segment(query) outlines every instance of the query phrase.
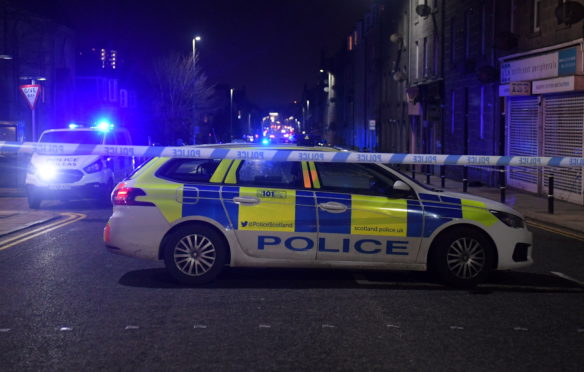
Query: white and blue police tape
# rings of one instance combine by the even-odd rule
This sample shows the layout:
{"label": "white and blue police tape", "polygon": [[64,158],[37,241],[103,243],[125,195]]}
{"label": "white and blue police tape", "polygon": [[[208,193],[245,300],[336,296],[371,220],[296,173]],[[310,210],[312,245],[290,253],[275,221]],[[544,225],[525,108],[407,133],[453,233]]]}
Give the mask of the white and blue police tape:
{"label": "white and blue police tape", "polygon": [[516,156],[462,155],[426,154],[374,153],[364,153],[344,151],[323,151],[311,150],[307,151],[288,149],[271,150],[243,144],[237,147],[233,145],[221,147],[213,146],[181,146],[177,147],[145,146],[86,145],[58,143],[45,143],[27,142],[21,143],[0,141],[0,153],[35,153],[45,155],[86,155],[181,158],[220,159],[262,160],[273,161],[303,161],[326,162],[355,163],[379,163],[412,165],[416,164],[437,165],[482,166],[525,166],[584,167],[584,157],[538,157]]}

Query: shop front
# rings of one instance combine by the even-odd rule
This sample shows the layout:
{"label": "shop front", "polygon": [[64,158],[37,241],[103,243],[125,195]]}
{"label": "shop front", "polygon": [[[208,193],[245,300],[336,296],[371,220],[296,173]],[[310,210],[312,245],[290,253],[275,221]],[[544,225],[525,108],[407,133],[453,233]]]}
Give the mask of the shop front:
{"label": "shop front", "polygon": [[[582,45],[582,39],[559,46],[530,52],[526,54],[510,56],[502,58],[500,96],[506,97],[506,154],[514,156],[559,156],[582,157],[584,146],[584,76]],[[584,186],[582,167],[575,168],[537,167],[514,167],[508,170],[507,182],[510,186],[537,193],[547,194],[550,176],[554,176],[554,193],[556,198],[584,205]]]}

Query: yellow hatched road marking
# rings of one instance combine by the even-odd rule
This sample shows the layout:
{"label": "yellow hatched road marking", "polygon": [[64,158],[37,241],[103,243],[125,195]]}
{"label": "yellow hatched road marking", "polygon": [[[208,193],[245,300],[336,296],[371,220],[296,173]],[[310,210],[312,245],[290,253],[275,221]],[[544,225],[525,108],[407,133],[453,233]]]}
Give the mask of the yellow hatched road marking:
{"label": "yellow hatched road marking", "polygon": [[528,219],[527,224],[536,228],[540,229],[560,235],[580,241],[584,241],[584,234],[575,233],[565,230],[548,226],[537,223],[530,220],[529,221]]}
{"label": "yellow hatched road marking", "polygon": [[46,233],[57,229],[78,221],[87,217],[85,214],[77,213],[61,213],[61,216],[67,217],[63,220],[59,220],[49,224],[20,234],[0,242],[0,250],[6,249]]}

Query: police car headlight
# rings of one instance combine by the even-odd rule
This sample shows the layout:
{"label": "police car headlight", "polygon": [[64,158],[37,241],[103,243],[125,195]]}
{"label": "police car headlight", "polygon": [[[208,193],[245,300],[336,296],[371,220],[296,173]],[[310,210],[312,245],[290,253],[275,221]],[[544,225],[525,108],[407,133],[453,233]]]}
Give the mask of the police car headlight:
{"label": "police car headlight", "polygon": [[36,170],[36,173],[39,178],[45,181],[50,181],[56,178],[57,174],[57,172],[56,168],[50,165],[46,164],[45,164]]}
{"label": "police car headlight", "polygon": [[84,169],[86,173],[93,173],[101,171],[103,167],[101,160],[98,160],[93,163],[85,167]]}
{"label": "police car headlight", "polygon": [[506,225],[513,228],[524,228],[525,224],[524,225],[524,220],[520,217],[513,214],[508,213],[500,211],[492,210],[490,210],[490,212]]}

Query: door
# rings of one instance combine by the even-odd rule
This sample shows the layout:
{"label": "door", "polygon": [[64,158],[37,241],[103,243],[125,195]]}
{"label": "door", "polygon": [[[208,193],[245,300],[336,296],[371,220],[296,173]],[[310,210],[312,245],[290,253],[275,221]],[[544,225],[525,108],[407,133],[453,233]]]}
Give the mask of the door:
{"label": "door", "polygon": [[[543,100],[543,137],[542,156],[582,157],[584,146],[584,95],[577,94],[545,96]],[[582,167],[561,168],[557,167],[544,167],[542,183],[544,191],[547,195],[549,187],[549,176],[554,176],[554,194],[556,198],[579,204],[584,204],[584,184]]]}
{"label": "door", "polygon": [[320,186],[320,190],[316,192],[319,226],[319,240],[317,260],[324,261],[415,262],[421,240],[419,232],[422,228],[420,211],[410,208],[418,203],[415,196],[397,195],[393,188],[393,184],[398,178],[387,170],[374,164],[318,163],[314,165],[318,179],[314,186]]}
{"label": "door", "polygon": [[[527,97],[513,97],[508,99],[508,116],[507,155],[533,157],[539,156],[539,129],[538,120],[539,105],[537,96],[529,96]],[[538,167],[508,167],[507,183],[511,186],[524,189],[533,192],[538,192]]]}
{"label": "door", "polygon": [[289,259],[303,261],[311,261],[315,259],[317,230],[314,194],[304,184],[302,168],[300,162],[277,162],[248,160],[235,163],[231,166],[238,168],[229,170],[227,179],[234,177],[236,186],[224,186],[223,200],[230,217],[240,246],[248,255],[259,258],[282,259]]}

